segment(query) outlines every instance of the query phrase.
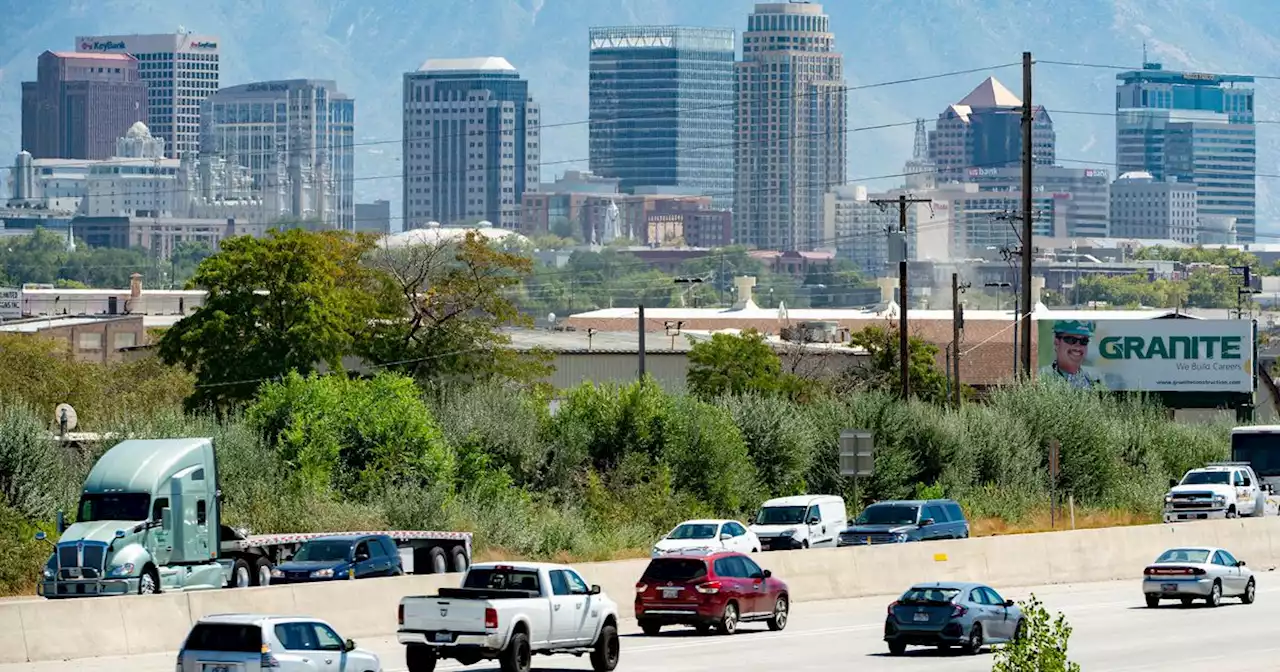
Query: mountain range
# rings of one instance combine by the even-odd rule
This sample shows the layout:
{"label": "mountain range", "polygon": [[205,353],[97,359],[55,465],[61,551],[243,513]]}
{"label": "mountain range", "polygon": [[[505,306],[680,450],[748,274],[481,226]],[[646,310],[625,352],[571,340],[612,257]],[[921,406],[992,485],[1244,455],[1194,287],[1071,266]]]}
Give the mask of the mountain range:
{"label": "mountain range", "polygon": [[[34,79],[36,58],[44,50],[73,50],[76,35],[170,32],[182,27],[220,40],[222,85],[298,77],[328,78],[356,99],[357,141],[357,154],[357,200],[389,199],[399,213],[399,144],[400,131],[401,77],[429,58],[501,55],[527,78],[543,112],[543,181],[587,163],[587,30],[591,26],[657,24],[734,28],[740,36],[754,4],[748,0],[171,0],[1,0],[5,21],[0,24],[0,156],[10,157],[20,149],[20,81]],[[1280,242],[1280,63],[1280,23],[1269,0],[829,0],[824,5],[843,56],[850,93],[850,129],[935,118],[949,103],[957,101],[988,76],[994,76],[1015,93],[1021,92],[1020,53],[1029,49],[1036,58],[1034,100],[1048,108],[1057,128],[1059,162],[1073,167],[1114,160],[1114,90],[1117,67],[1138,68],[1144,55],[1169,69],[1267,75],[1257,82],[1256,111],[1259,123],[1259,224],[1260,242]],[[899,173],[913,146],[911,125],[849,132],[849,180],[887,187],[898,181],[866,179]],[[967,70],[967,74],[882,86],[870,85]]]}

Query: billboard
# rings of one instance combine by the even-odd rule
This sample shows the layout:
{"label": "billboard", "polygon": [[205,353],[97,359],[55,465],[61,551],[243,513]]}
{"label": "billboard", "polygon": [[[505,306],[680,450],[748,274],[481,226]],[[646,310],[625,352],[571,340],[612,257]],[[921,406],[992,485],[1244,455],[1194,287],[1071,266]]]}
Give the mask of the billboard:
{"label": "billboard", "polygon": [[1252,321],[1246,320],[1152,319],[1039,319],[1037,323],[1037,375],[1041,377],[1057,376],[1076,387],[1104,389],[1113,391],[1252,393],[1254,349]]}
{"label": "billboard", "polygon": [[14,288],[8,288],[0,287],[0,320],[16,319],[22,317],[22,303],[21,290]]}

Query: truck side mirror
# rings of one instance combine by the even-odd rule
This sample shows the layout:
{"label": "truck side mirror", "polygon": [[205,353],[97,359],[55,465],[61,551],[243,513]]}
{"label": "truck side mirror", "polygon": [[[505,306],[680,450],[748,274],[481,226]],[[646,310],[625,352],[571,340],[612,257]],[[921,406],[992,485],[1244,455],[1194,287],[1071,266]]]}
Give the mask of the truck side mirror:
{"label": "truck side mirror", "polygon": [[172,530],[172,511],[170,507],[166,507],[161,510],[161,528],[167,531]]}
{"label": "truck side mirror", "polygon": [[346,639],[344,643],[344,652],[350,652],[355,650],[356,646],[355,642],[351,639]]}
{"label": "truck side mirror", "polygon": [[590,585],[589,594],[592,595],[599,595],[602,591],[601,586],[594,584]]}

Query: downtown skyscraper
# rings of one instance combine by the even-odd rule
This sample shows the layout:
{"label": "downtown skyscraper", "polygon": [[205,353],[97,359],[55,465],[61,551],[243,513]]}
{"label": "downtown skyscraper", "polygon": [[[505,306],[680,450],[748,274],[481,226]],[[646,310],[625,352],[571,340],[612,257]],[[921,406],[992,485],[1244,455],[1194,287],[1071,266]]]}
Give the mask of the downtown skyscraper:
{"label": "downtown skyscraper", "polygon": [[1198,228],[1234,228],[1237,243],[1255,243],[1256,215],[1256,174],[1257,150],[1253,79],[1247,76],[1167,71],[1158,63],[1145,63],[1142,70],[1118,73],[1116,96],[1116,143],[1118,176],[1131,172],[1148,172],[1157,183],[1172,180],[1196,184]]}
{"label": "downtown skyscraper", "polygon": [[737,65],[737,82],[734,241],[762,249],[807,250],[835,245],[832,241],[824,241],[824,196],[828,190],[844,183],[847,159],[847,88],[843,78],[843,56],[835,50],[829,20],[821,5],[809,3],[757,3],[743,38],[743,58]]}
{"label": "downtown skyscraper", "polygon": [[633,193],[637,187],[662,187],[661,192],[687,192],[711,196],[716,203],[728,206],[733,200],[735,43],[733,29],[662,26],[596,27],[590,30],[589,129],[590,171],[604,177],[619,178],[621,191]]}

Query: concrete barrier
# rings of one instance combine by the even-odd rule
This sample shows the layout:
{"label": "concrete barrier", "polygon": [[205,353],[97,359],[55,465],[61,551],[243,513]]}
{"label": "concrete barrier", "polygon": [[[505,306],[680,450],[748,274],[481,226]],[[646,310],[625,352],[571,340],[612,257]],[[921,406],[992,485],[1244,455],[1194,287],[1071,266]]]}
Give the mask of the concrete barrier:
{"label": "concrete barrier", "polygon": [[[1168,547],[1183,545],[1223,546],[1256,571],[1264,571],[1280,562],[1280,517],[1257,518],[1059,532],[877,546],[760,553],[754,556],[759,564],[787,582],[794,602],[897,594],[916,582],[939,580],[980,580],[1001,590],[1041,584],[1132,579],[1136,604],[1142,568]],[[404,595],[430,595],[441,587],[457,585],[461,575],[446,574],[144,596],[0,603],[0,663],[29,662],[176,651],[192,623],[205,615],[238,612],[312,615],[331,621],[343,636],[357,638],[394,632],[397,606]],[[634,586],[648,563],[648,559],[579,564],[577,568],[589,583],[597,584],[619,604],[621,618],[633,618]]]}

